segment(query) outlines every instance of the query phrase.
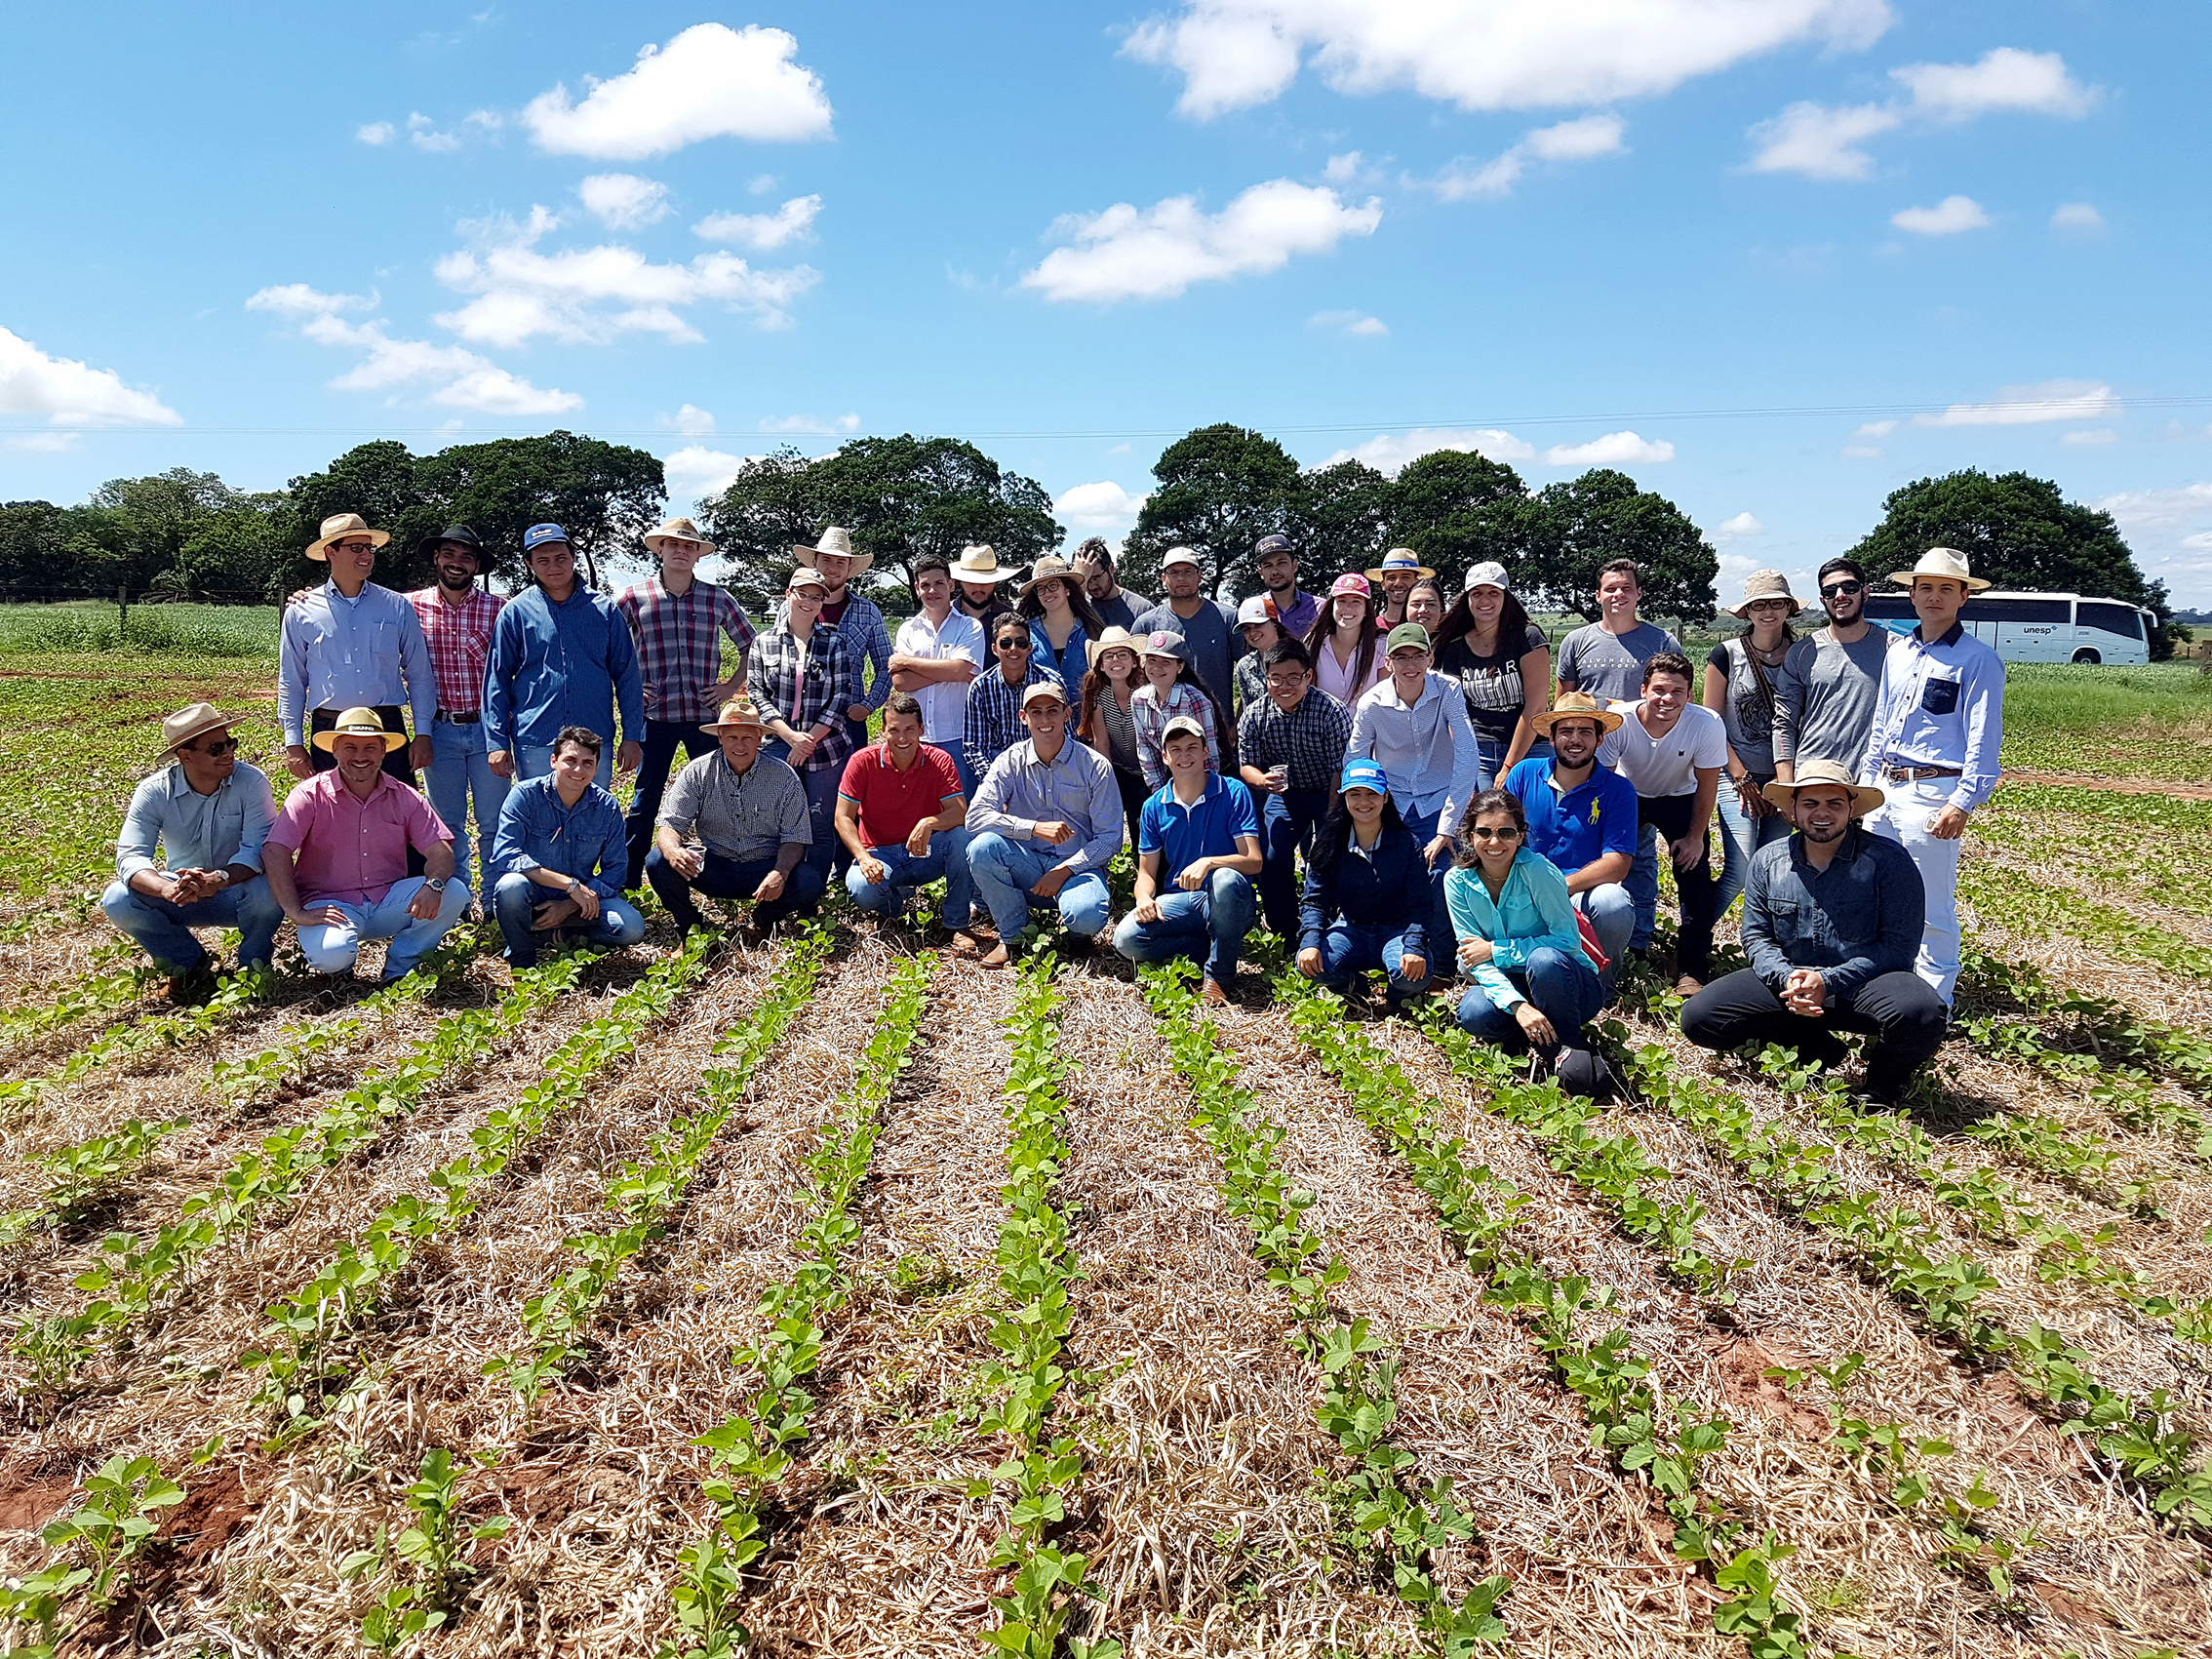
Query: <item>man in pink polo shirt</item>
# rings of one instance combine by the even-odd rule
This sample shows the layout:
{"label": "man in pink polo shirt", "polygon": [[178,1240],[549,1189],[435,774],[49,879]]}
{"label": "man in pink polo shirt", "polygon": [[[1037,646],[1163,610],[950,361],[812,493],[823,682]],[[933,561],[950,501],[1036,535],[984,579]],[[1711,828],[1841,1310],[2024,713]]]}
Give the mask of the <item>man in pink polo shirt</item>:
{"label": "man in pink polo shirt", "polygon": [[[375,710],[349,709],[313,741],[333,756],[336,767],[293,787],[264,842],[264,873],[272,895],[296,928],[299,945],[314,971],[350,973],[363,939],[391,938],[382,979],[387,983],[406,975],[456,922],[471,898],[466,885],[453,881],[454,858],[451,833],[418,793],[382,770],[385,753],[407,740],[385,731]],[[423,854],[424,875],[407,876],[409,847]]]}

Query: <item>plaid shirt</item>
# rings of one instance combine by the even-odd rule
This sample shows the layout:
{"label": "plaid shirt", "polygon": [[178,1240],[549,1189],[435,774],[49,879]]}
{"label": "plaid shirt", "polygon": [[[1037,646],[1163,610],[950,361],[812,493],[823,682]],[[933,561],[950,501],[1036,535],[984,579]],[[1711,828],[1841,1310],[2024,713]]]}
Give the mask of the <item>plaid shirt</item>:
{"label": "plaid shirt", "polygon": [[1044,682],[1059,685],[1058,676],[1037,662],[1032,653],[1025,677],[1019,685],[1009,685],[1000,668],[991,666],[968,684],[963,735],[970,766],[979,778],[1000,755],[1029,735],[1020,720],[1021,694],[1028,685]]}
{"label": "plaid shirt", "polygon": [[755,637],[753,628],[729,589],[695,579],[682,595],[670,595],[657,575],[623,589],[614,603],[628,624],[638,646],[648,719],[696,725],[714,717],[701,692],[722,679],[719,632],[735,647],[741,662],[748,654]]}
{"label": "plaid shirt", "polygon": [[450,713],[469,713],[481,711],[487,662],[490,657],[496,618],[505,599],[476,587],[465,602],[455,607],[441,599],[441,590],[434,586],[406,595],[415,612],[430,649],[439,708]]}
{"label": "plaid shirt", "polygon": [[1244,708],[1238,727],[1240,763],[1265,772],[1280,765],[1288,767],[1288,786],[1294,789],[1334,791],[1341,773],[1352,730],[1352,711],[1316,688],[1310,688],[1295,709],[1285,714],[1264,691]]}
{"label": "plaid shirt", "polygon": [[1220,753],[1214,709],[1210,700],[1193,684],[1178,683],[1170,687],[1165,701],[1149,682],[1133,691],[1129,711],[1136,731],[1139,762],[1148,791],[1156,791],[1168,781],[1169,775],[1163,750],[1164,730],[1171,717],[1190,714],[1199,720],[1205,731],[1209,770],[1219,772]]}
{"label": "plaid shirt", "polygon": [[837,630],[817,621],[808,642],[803,684],[800,669],[800,643],[787,627],[779,626],[756,637],[748,654],[747,687],[753,703],[763,718],[780,717],[801,732],[822,723],[829,729],[803,769],[810,771],[842,765],[854,748],[843,711],[859,696],[853,656]]}

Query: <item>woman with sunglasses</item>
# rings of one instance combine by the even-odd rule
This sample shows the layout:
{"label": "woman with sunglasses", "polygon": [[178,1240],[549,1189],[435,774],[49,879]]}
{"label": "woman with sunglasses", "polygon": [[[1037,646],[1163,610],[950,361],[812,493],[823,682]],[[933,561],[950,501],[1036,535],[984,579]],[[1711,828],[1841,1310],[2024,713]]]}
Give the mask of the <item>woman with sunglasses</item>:
{"label": "woman with sunglasses", "polygon": [[1867,578],[1858,563],[1840,556],[1821,566],[1816,583],[1830,625],[1797,640],[1785,656],[1776,687],[1773,731],[1774,763],[1778,781],[1794,782],[1796,758],[1837,760],[1856,777],[1870,740],[1883,663],[1895,636],[1869,622],[1865,615]]}
{"label": "woman with sunglasses", "polygon": [[1772,734],[1777,684],[1785,655],[1796,642],[1788,624],[1801,608],[1782,572],[1762,569],[1747,576],[1743,602],[1728,612],[1748,624],[1744,633],[1717,645],[1703,669],[1700,702],[1722,719],[1731,756],[1718,799],[1725,858],[1712,911],[1716,919],[1724,915],[1735,896],[1742,891],[1752,855],[1758,848],[1789,835],[1789,826],[1781,811],[1761,792],[1775,777]]}
{"label": "woman with sunglasses", "polygon": [[1515,1054],[1535,1052],[1569,1094],[1594,1095],[1608,1077],[1603,1062],[1591,1052],[1584,1027],[1604,1003],[1598,973],[1585,952],[1563,876],[1549,860],[1526,847],[1526,821],[1521,799],[1510,791],[1493,788],[1478,794],[1464,818],[1453,867],[1445,878],[1445,896],[1458,941],[1458,962],[1475,979],[1457,1009],[1459,1024],[1471,1034]]}

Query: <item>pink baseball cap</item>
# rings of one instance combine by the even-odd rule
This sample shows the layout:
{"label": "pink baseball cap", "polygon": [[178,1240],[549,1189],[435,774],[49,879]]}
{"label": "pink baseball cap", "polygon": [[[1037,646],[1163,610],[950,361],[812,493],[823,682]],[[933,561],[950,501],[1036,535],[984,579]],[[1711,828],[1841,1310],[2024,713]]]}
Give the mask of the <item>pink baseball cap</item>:
{"label": "pink baseball cap", "polygon": [[1350,594],[1371,599],[1372,591],[1370,584],[1365,576],[1357,573],[1347,573],[1337,577],[1330,588],[1330,598]]}

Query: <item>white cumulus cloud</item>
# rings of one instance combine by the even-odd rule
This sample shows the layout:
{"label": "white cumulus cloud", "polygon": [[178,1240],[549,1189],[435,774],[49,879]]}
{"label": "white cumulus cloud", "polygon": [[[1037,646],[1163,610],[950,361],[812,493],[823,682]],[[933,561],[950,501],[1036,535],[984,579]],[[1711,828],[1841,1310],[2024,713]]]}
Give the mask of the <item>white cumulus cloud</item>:
{"label": "white cumulus cloud", "polygon": [[1132,33],[1124,49],[1140,59],[1170,65],[1185,77],[1179,109],[1201,120],[1273,99],[1284,93],[1307,62],[1338,93],[1358,96],[1402,86],[1474,111],[1600,102],[1660,92],[1782,46],[1807,40],[1855,47],[1871,44],[1892,20],[1884,0],[1189,0],[1177,15],[1148,22]]}
{"label": "white cumulus cloud", "polygon": [[635,175],[617,173],[588,176],[578,185],[578,195],[586,210],[612,230],[630,230],[658,221],[669,215],[666,184]]}
{"label": "white cumulus cloud", "polygon": [[1053,227],[1074,245],[1055,249],[1020,280],[1054,301],[1150,299],[1177,296],[1193,284],[1274,271],[1295,255],[1328,253],[1345,237],[1371,235],[1383,217],[1379,201],[1350,206],[1333,189],[1279,179],[1250,186],[1215,215],[1204,214],[1193,196],[1170,197],[1144,211],[1123,202],[1094,215],[1068,216]]}
{"label": "white cumulus cloud", "polygon": [[1354,309],[1317,311],[1308,320],[1309,327],[1324,329],[1349,336],[1362,337],[1379,337],[1388,336],[1388,327],[1378,317]]}
{"label": "white cumulus cloud", "polygon": [[1791,104],[1777,117],[1754,126],[1749,135],[1759,149],[1749,165],[1752,172],[1790,172],[1820,179],[1859,179],[1870,176],[1873,156],[1858,146],[1863,140],[1902,125],[1903,113],[1893,108],[1870,104],[1832,109],[1809,101]]}
{"label": "white cumulus cloud", "polygon": [[849,412],[833,419],[826,419],[807,413],[779,417],[765,417],[758,422],[759,430],[765,433],[806,435],[840,435],[857,432],[861,424],[857,413]]}
{"label": "white cumulus cloud", "polygon": [[715,435],[716,421],[712,413],[686,402],[674,415],[662,415],[657,418],[656,424],[672,428],[686,437],[694,439]]}
{"label": "white cumulus cloud", "polygon": [[452,151],[459,146],[459,136],[450,131],[439,131],[430,117],[415,111],[407,120],[410,140],[415,146],[427,151],[440,153]]}
{"label": "white cumulus cloud", "polygon": [[1114,481],[1100,481],[1073,486],[1053,500],[1054,515],[1074,531],[1087,534],[1126,532],[1149,496],[1129,492]]}
{"label": "white cumulus cloud", "polygon": [[1919,426],[1955,427],[2028,424],[2108,418],[2121,414],[2122,404],[2110,385],[2098,382],[2059,379],[2027,385],[2002,387],[1995,401],[1981,404],[1954,404],[1940,414],[1916,415],[1913,423]]}
{"label": "white cumulus cloud", "polygon": [[765,141],[796,141],[829,137],[833,113],[818,76],[795,61],[799,43],[785,30],[758,25],[735,29],[715,21],[688,27],[664,45],[643,47],[634,67],[609,80],[587,80],[587,95],[577,103],[562,84],[533,99],[521,117],[542,150],[610,160],[637,160],[669,153],[719,136]]}
{"label": "white cumulus cloud", "polygon": [[693,502],[703,497],[720,494],[728,488],[743,465],[755,457],[736,455],[693,443],[679,449],[663,458],[664,478],[671,502]]}
{"label": "white cumulus cloud", "polygon": [[1448,164],[1433,186],[1445,201],[1508,194],[1522,175],[1529,159],[1562,162],[1586,160],[1624,152],[1625,122],[1616,115],[1598,113],[1528,132],[1521,140],[1481,167],[1465,159]]}
{"label": "white cumulus cloud", "polygon": [[740,245],[762,253],[776,250],[795,240],[811,240],[811,228],[823,202],[817,193],[787,200],[773,215],[726,212],[710,215],[692,226],[693,233],[705,240]]}
{"label": "white cumulus cloud", "polygon": [[154,395],[127,386],[113,370],[93,368],[83,361],[51,355],[6,328],[0,326],[0,414],[44,415],[52,426],[92,427],[125,424],[180,425],[183,417]]}
{"label": "white cumulus cloud", "polygon": [[583,407],[583,397],[555,388],[541,388],[465,348],[429,341],[392,338],[382,318],[350,323],[343,313],[375,308],[375,297],[322,293],[303,283],[266,287],[247,298],[246,307],[298,320],[302,336],[319,343],[360,352],[357,363],[328,383],[336,390],[380,390],[428,380],[443,381],[429,393],[432,401],[446,407],[511,415],[558,414]]}
{"label": "white cumulus cloud", "polygon": [[355,137],[357,141],[367,145],[379,146],[390,143],[395,136],[395,126],[387,120],[360,125],[356,130]]}
{"label": "white cumulus cloud", "polygon": [[1632,430],[1607,434],[1583,444],[1552,446],[1543,453],[1542,461],[1548,466],[1603,466],[1670,462],[1676,458],[1676,448],[1671,442],[1646,440]]}
{"label": "white cumulus cloud", "polygon": [[2086,202],[2062,204],[2053,214],[2049,222],[2052,229],[2089,235],[2100,233],[2106,229],[2106,220],[2094,205]]}
{"label": "white cumulus cloud", "polygon": [[1352,448],[1337,451],[1321,463],[1324,468],[1354,458],[1393,478],[1406,465],[1424,455],[1442,451],[1473,453],[1499,463],[1516,464],[1533,461],[1538,454],[1534,447],[1511,433],[1500,429],[1417,428],[1402,434],[1382,433]]}
{"label": "white cumulus cloud", "polygon": [[1747,510],[1724,520],[1715,528],[1714,533],[1718,536],[1733,539],[1762,534],[1765,529],[1762,523]]}
{"label": "white cumulus cloud", "polygon": [[1961,194],[1954,194],[1932,207],[1911,207],[1892,215],[1890,222],[1898,228],[1913,234],[1926,236],[1947,236],[1986,227],[1992,222],[1986,211],[1971,198]]}

